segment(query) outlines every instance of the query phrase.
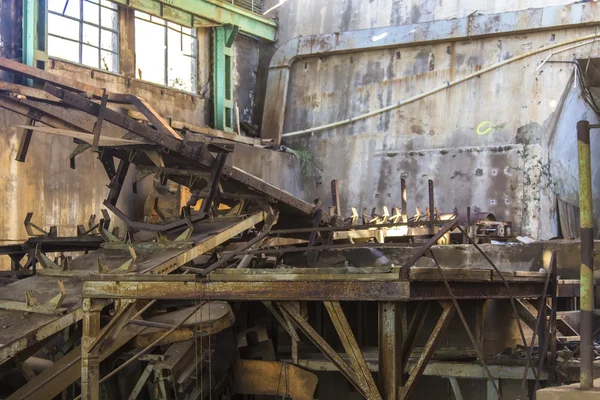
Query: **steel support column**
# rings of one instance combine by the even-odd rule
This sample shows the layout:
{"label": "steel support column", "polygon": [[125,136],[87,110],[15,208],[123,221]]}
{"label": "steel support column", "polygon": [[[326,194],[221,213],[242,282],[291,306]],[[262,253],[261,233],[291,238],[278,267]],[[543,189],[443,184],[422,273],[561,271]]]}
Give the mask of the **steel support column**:
{"label": "steel support column", "polygon": [[380,388],[383,399],[388,400],[395,400],[397,387],[401,385],[402,374],[400,369],[403,364],[400,359],[400,347],[402,335],[402,329],[400,321],[400,306],[395,302],[379,302],[379,380]]}
{"label": "steel support column", "polygon": [[580,378],[581,388],[588,389],[593,387],[593,363],[594,359],[592,330],[593,330],[594,290],[593,275],[593,254],[594,250],[593,233],[593,213],[590,144],[590,125],[588,121],[578,121],[577,125],[579,186],[581,251],[580,292],[580,302],[581,318],[580,327],[581,347]]}
{"label": "steel support column", "polygon": [[100,314],[102,307],[100,307],[91,299],[83,299],[83,330],[81,342],[81,396],[82,400],[99,400],[99,387],[100,373],[99,368],[100,358],[97,351],[90,352],[90,347],[100,331]]}

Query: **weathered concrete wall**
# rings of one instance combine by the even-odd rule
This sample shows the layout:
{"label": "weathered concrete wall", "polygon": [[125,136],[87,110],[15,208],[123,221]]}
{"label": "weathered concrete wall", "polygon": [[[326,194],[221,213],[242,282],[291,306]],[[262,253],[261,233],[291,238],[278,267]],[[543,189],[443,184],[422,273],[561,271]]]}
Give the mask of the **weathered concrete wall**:
{"label": "weathered concrete wall", "polygon": [[144,81],[129,78],[89,68],[68,62],[52,59],[49,63],[48,71],[57,74],[118,93],[127,93],[136,94],[148,102],[163,116],[200,125],[211,123],[207,104],[208,100],[193,94],[165,87]]}
{"label": "weathered concrete wall", "polygon": [[[551,120],[572,72],[568,65],[548,64],[539,72],[534,71],[548,53],[542,53],[505,66],[416,102],[352,124],[308,135],[283,139],[287,147],[312,153],[318,172],[304,181],[304,199],[319,198],[329,201],[329,180],[338,178],[344,214],[349,214],[351,208],[397,206],[400,202],[400,178],[407,179],[409,208],[427,207],[427,179],[435,180],[436,206],[449,213],[456,207],[464,214],[468,205],[475,210],[492,212],[500,219],[512,220],[520,233],[536,237],[551,237],[549,225],[541,225],[539,216],[541,195],[554,196],[548,192],[549,168],[546,141]],[[326,124],[363,114],[425,92],[472,73],[540,47],[594,33],[594,28],[578,28],[426,45],[325,57],[303,59],[292,65],[284,129],[284,133]],[[300,1],[287,3],[279,8],[280,26],[279,44],[296,35],[385,26],[391,24],[421,22],[463,15],[458,11],[466,9],[494,12],[547,5],[541,2],[433,2],[341,2],[315,3]],[[571,60],[574,54],[587,57],[598,54],[598,48],[588,46],[555,55],[553,60]],[[399,11],[403,17],[392,23],[389,17]],[[492,128],[484,134],[477,134],[478,125],[488,122],[480,131]],[[329,13],[348,18],[328,18]]]}

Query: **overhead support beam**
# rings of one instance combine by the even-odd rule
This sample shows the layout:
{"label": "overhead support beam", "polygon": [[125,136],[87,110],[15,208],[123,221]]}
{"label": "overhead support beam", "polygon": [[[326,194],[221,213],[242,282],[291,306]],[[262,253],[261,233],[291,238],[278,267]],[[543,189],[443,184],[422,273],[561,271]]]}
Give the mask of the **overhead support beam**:
{"label": "overhead support beam", "polygon": [[474,14],[465,18],[444,20],[415,24],[296,37],[279,47],[272,59],[269,68],[261,133],[262,139],[273,139],[276,144],[280,143],[283,130],[289,80],[290,68],[297,59],[301,59],[349,53],[436,43],[476,39],[493,36],[519,34],[527,32],[597,25],[597,16],[600,12],[600,4],[595,2],[573,4],[492,14]]}
{"label": "overhead support beam", "polygon": [[233,82],[232,78],[233,64],[233,57],[232,46],[239,30],[238,26],[225,25],[213,28],[213,75],[214,89],[213,98],[214,120],[214,128],[228,132],[233,132],[233,111],[234,107],[233,96]]}
{"label": "overhead support beam", "polygon": [[[136,9],[167,20],[190,27],[200,27],[226,25],[238,26],[241,32],[259,38],[274,42],[276,33],[277,23],[273,20],[223,1],[209,0],[110,0],[115,3]],[[213,23],[213,25],[207,24],[207,20]]]}

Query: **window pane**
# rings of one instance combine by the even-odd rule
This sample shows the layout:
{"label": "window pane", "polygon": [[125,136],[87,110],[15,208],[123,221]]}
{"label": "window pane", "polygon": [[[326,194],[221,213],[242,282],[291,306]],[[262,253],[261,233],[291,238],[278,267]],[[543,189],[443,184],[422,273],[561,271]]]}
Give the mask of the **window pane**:
{"label": "window pane", "polygon": [[84,23],[83,26],[83,43],[85,44],[89,44],[98,47],[99,43],[99,28]]}
{"label": "window pane", "polygon": [[141,79],[157,83],[162,85],[166,84],[165,67],[164,27],[135,18],[135,28],[136,32],[135,39],[136,43],[135,50],[137,71],[136,76]]}
{"label": "window pane", "polygon": [[135,11],[135,17],[143,19],[150,20],[150,15],[146,13],[136,10]]}
{"label": "window pane", "polygon": [[112,51],[113,52],[118,52],[118,36],[115,34],[111,32],[106,30],[102,30],[101,33],[101,48]]}
{"label": "window pane", "polygon": [[101,25],[104,27],[116,30],[118,29],[117,23],[118,25],[117,13],[116,11],[102,7],[100,13],[101,11]]}
{"label": "window pane", "polygon": [[99,68],[99,52],[98,48],[90,47],[92,46],[83,45],[82,54],[82,64],[95,68]]}
{"label": "window pane", "polygon": [[79,63],[79,45],[78,43],[59,38],[49,35],[48,38],[48,51],[52,56]]}
{"label": "window pane", "polygon": [[96,24],[98,25],[99,23],[99,6],[95,4],[89,3],[88,1],[84,1],[83,4],[83,17],[84,21]]}
{"label": "window pane", "polygon": [[154,16],[151,16],[151,21],[157,24],[160,24],[165,25],[165,20],[162,19]]}
{"label": "window pane", "polygon": [[[169,29],[168,36],[168,54],[169,58],[168,85],[181,90],[192,92],[196,92],[196,58],[184,55],[190,53],[192,44],[189,42],[195,42],[194,39],[173,31]],[[186,48],[182,52],[182,42],[186,44]]]}
{"label": "window pane", "polygon": [[100,68],[111,72],[117,73],[118,71],[118,59],[117,54],[105,51],[102,50],[101,53]]}
{"label": "window pane", "polygon": [[75,40],[79,40],[79,23],[70,19],[54,14],[48,12],[48,33],[64,37],[71,38]]}
{"label": "window pane", "polygon": [[99,0],[82,0],[85,2],[83,3],[88,2],[96,4],[99,4]]}
{"label": "window pane", "polygon": [[106,0],[101,0],[100,4],[105,7],[108,7],[113,9],[116,10],[118,9],[117,5],[110,1]]}

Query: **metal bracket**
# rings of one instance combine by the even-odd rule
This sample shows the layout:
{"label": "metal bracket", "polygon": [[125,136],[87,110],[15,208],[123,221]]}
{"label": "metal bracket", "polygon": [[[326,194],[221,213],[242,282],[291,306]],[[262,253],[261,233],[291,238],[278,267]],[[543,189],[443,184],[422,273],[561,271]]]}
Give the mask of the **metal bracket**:
{"label": "metal bracket", "polygon": [[69,157],[70,163],[70,168],[75,170],[76,166],[75,161],[76,157],[91,148],[93,146],[87,143],[78,143],[77,146],[73,151]]}
{"label": "metal bracket", "polygon": [[25,298],[25,302],[11,301],[4,300],[0,301],[0,309],[6,310],[19,311],[51,315],[60,315],[65,313],[67,309],[61,307],[67,293],[62,280],[58,280],[57,282],[59,293],[47,302],[42,304],[32,293],[30,290],[24,292]]}
{"label": "metal bracket", "polygon": [[38,243],[36,247],[35,256],[37,260],[42,266],[45,269],[51,269],[65,271],[69,265],[66,261],[61,267],[44,254],[41,250],[41,243]]}
{"label": "metal bracket", "polygon": [[[51,226],[49,232],[47,232],[40,227],[33,223],[31,221],[34,212],[28,212],[24,221],[25,228],[27,232],[30,237],[41,237],[45,236],[52,237],[57,237],[57,226]],[[32,230],[35,229],[41,233],[37,234]]]}

